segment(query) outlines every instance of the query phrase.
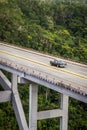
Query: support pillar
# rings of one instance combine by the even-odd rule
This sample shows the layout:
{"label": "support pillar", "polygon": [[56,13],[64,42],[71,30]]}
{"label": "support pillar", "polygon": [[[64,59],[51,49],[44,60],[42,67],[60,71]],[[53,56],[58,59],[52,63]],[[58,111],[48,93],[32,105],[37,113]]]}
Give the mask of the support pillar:
{"label": "support pillar", "polygon": [[61,104],[60,105],[62,106],[60,106],[64,113],[62,117],[60,117],[60,130],[68,130],[68,96],[63,94],[61,94]]}
{"label": "support pillar", "polygon": [[10,90],[11,88],[11,84],[9,80],[8,79],[0,69],[0,83],[4,90]]}
{"label": "support pillar", "polygon": [[29,130],[37,130],[37,106],[38,102],[37,104],[38,92],[38,88],[36,84],[30,84],[30,92],[29,105]]}
{"label": "support pillar", "polygon": [[16,74],[12,74],[12,103],[14,110],[18,123],[20,130],[28,130],[27,122],[26,121],[24,112],[21,102],[17,88],[17,75]]}

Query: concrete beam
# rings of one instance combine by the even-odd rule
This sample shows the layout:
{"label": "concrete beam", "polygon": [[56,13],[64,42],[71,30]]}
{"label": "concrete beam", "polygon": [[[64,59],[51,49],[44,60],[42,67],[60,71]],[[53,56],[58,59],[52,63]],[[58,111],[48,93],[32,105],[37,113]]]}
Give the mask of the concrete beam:
{"label": "concrete beam", "polygon": [[7,77],[1,72],[3,71],[0,71],[0,83],[4,90],[10,90],[11,88],[11,84]]}
{"label": "concrete beam", "polygon": [[36,84],[30,84],[30,92],[29,105],[29,130],[37,130],[37,106],[38,92],[38,88]]}
{"label": "concrete beam", "polygon": [[19,95],[17,88],[17,76],[18,75],[14,74],[12,76],[12,103],[14,110],[18,123],[20,130],[28,130],[28,128],[25,116],[21,101]]}
{"label": "concrete beam", "polygon": [[0,68],[3,70],[5,70],[11,73],[13,73],[19,75],[21,76],[19,77],[24,77],[24,73],[12,67],[10,67],[4,64],[2,64],[4,65],[0,64]]}
{"label": "concrete beam", "polygon": [[50,110],[38,112],[37,115],[38,120],[52,118],[54,118],[63,116],[65,114],[63,110],[59,109],[53,109],[55,110]]}
{"label": "concrete beam", "polygon": [[0,91],[0,103],[3,102],[11,101],[11,91]]}
{"label": "concrete beam", "polygon": [[28,84],[26,83],[32,84],[34,82],[27,80],[29,79],[26,79],[22,77],[18,76],[18,83],[21,84]]}
{"label": "concrete beam", "polygon": [[0,63],[0,68],[9,72],[14,73],[18,75],[20,75],[20,77],[22,77],[28,80],[37,84],[39,84],[51,89],[58,92],[62,93],[71,97],[78,100],[83,102],[86,103],[87,103],[87,96],[85,95],[83,95],[77,92],[72,91],[68,89],[64,88],[60,86],[49,83],[46,81],[38,78],[34,76],[31,76],[20,71],[13,68],[9,67],[5,65],[1,65]]}
{"label": "concrete beam", "polygon": [[25,78],[26,79],[27,79],[37,84],[39,84],[44,86],[48,88],[58,92],[69,96],[73,98],[83,102],[86,103],[87,103],[87,96],[83,95],[82,95],[79,93],[77,93],[68,89],[62,87],[57,85],[52,84],[44,80],[37,78],[33,76],[27,75],[26,73]]}

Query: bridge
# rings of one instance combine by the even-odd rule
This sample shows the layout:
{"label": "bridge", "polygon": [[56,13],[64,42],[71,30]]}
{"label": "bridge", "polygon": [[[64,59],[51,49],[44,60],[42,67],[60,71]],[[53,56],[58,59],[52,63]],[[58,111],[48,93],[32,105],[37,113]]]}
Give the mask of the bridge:
{"label": "bridge", "polygon": [[[13,106],[13,107],[19,127],[20,130],[37,130],[37,120],[59,117],[60,119],[60,130],[67,130],[68,128],[68,103],[69,97],[75,98],[76,99],[85,103],[87,103],[87,65],[70,61],[69,60],[65,60],[68,64],[66,68],[59,68],[51,66],[50,65],[49,61],[55,58],[55,57],[27,49],[20,47],[19,47],[4,43],[0,43],[0,83],[4,90],[5,91],[0,91],[0,102],[6,102],[11,101]],[[37,111],[38,89],[38,84],[58,92],[61,94],[61,98],[60,109],[56,109],[44,111]],[[29,127],[27,123],[24,112],[18,91],[18,83],[25,83],[29,82],[30,86],[29,93]],[[6,71],[11,73],[11,81],[5,76],[2,70],[6,70]]]}

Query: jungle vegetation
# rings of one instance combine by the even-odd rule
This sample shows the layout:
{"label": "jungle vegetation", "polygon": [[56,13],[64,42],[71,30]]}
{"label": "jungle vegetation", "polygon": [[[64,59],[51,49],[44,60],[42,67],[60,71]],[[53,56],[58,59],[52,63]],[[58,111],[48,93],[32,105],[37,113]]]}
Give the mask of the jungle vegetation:
{"label": "jungle vegetation", "polygon": [[[74,60],[78,62],[82,62],[86,64],[87,62],[87,0],[33,0],[0,0],[0,41],[5,42],[16,45],[21,46],[39,51],[45,53],[59,57],[62,57],[68,59]],[[87,104],[81,102],[71,98],[69,98],[69,116],[68,129],[71,130],[87,130]],[[43,87],[44,86],[39,86],[39,90],[38,95],[39,93],[38,104],[38,110],[46,110],[50,109],[59,108],[59,106],[60,94],[48,89]],[[0,130],[17,130],[19,129],[17,123],[11,103],[0,103]],[[50,119],[46,120],[38,121],[38,130],[59,130],[59,118],[53,118],[55,119]],[[28,105],[29,93],[29,84],[24,86],[19,84],[19,88],[20,98],[22,99],[22,103],[26,114],[27,121],[28,121],[29,103]],[[10,74],[6,72],[4,72],[10,80]],[[2,90],[2,87],[0,87],[0,90]]]}

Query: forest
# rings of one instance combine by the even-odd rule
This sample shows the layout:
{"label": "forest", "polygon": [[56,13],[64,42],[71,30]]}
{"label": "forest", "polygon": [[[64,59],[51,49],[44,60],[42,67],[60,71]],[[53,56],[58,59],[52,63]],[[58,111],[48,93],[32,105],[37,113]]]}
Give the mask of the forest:
{"label": "forest", "polygon": [[[60,57],[71,60],[84,63],[85,64],[87,64],[87,0],[32,0],[0,0],[0,40],[1,42],[5,42],[10,44],[20,46],[31,49],[36,50],[43,53],[56,56],[56,57]],[[70,98],[69,99],[69,111],[68,130],[87,130],[87,104],[81,102],[77,100]],[[39,93],[38,102],[38,111],[42,110],[46,110],[50,109],[59,108],[59,106],[60,94],[44,87],[39,85],[39,90],[38,95]],[[18,126],[11,103],[7,102],[8,103],[0,103],[0,130],[19,130]],[[20,95],[26,116],[27,122],[28,120],[29,106],[28,102],[29,98],[29,84],[24,85],[20,84],[19,83],[18,87]],[[51,119],[38,121],[38,130],[59,130],[59,118],[53,118],[55,119]],[[11,75],[11,74],[7,72],[2,72],[5,73],[9,79],[10,81]],[[2,88],[0,85],[0,90],[1,92]]]}

